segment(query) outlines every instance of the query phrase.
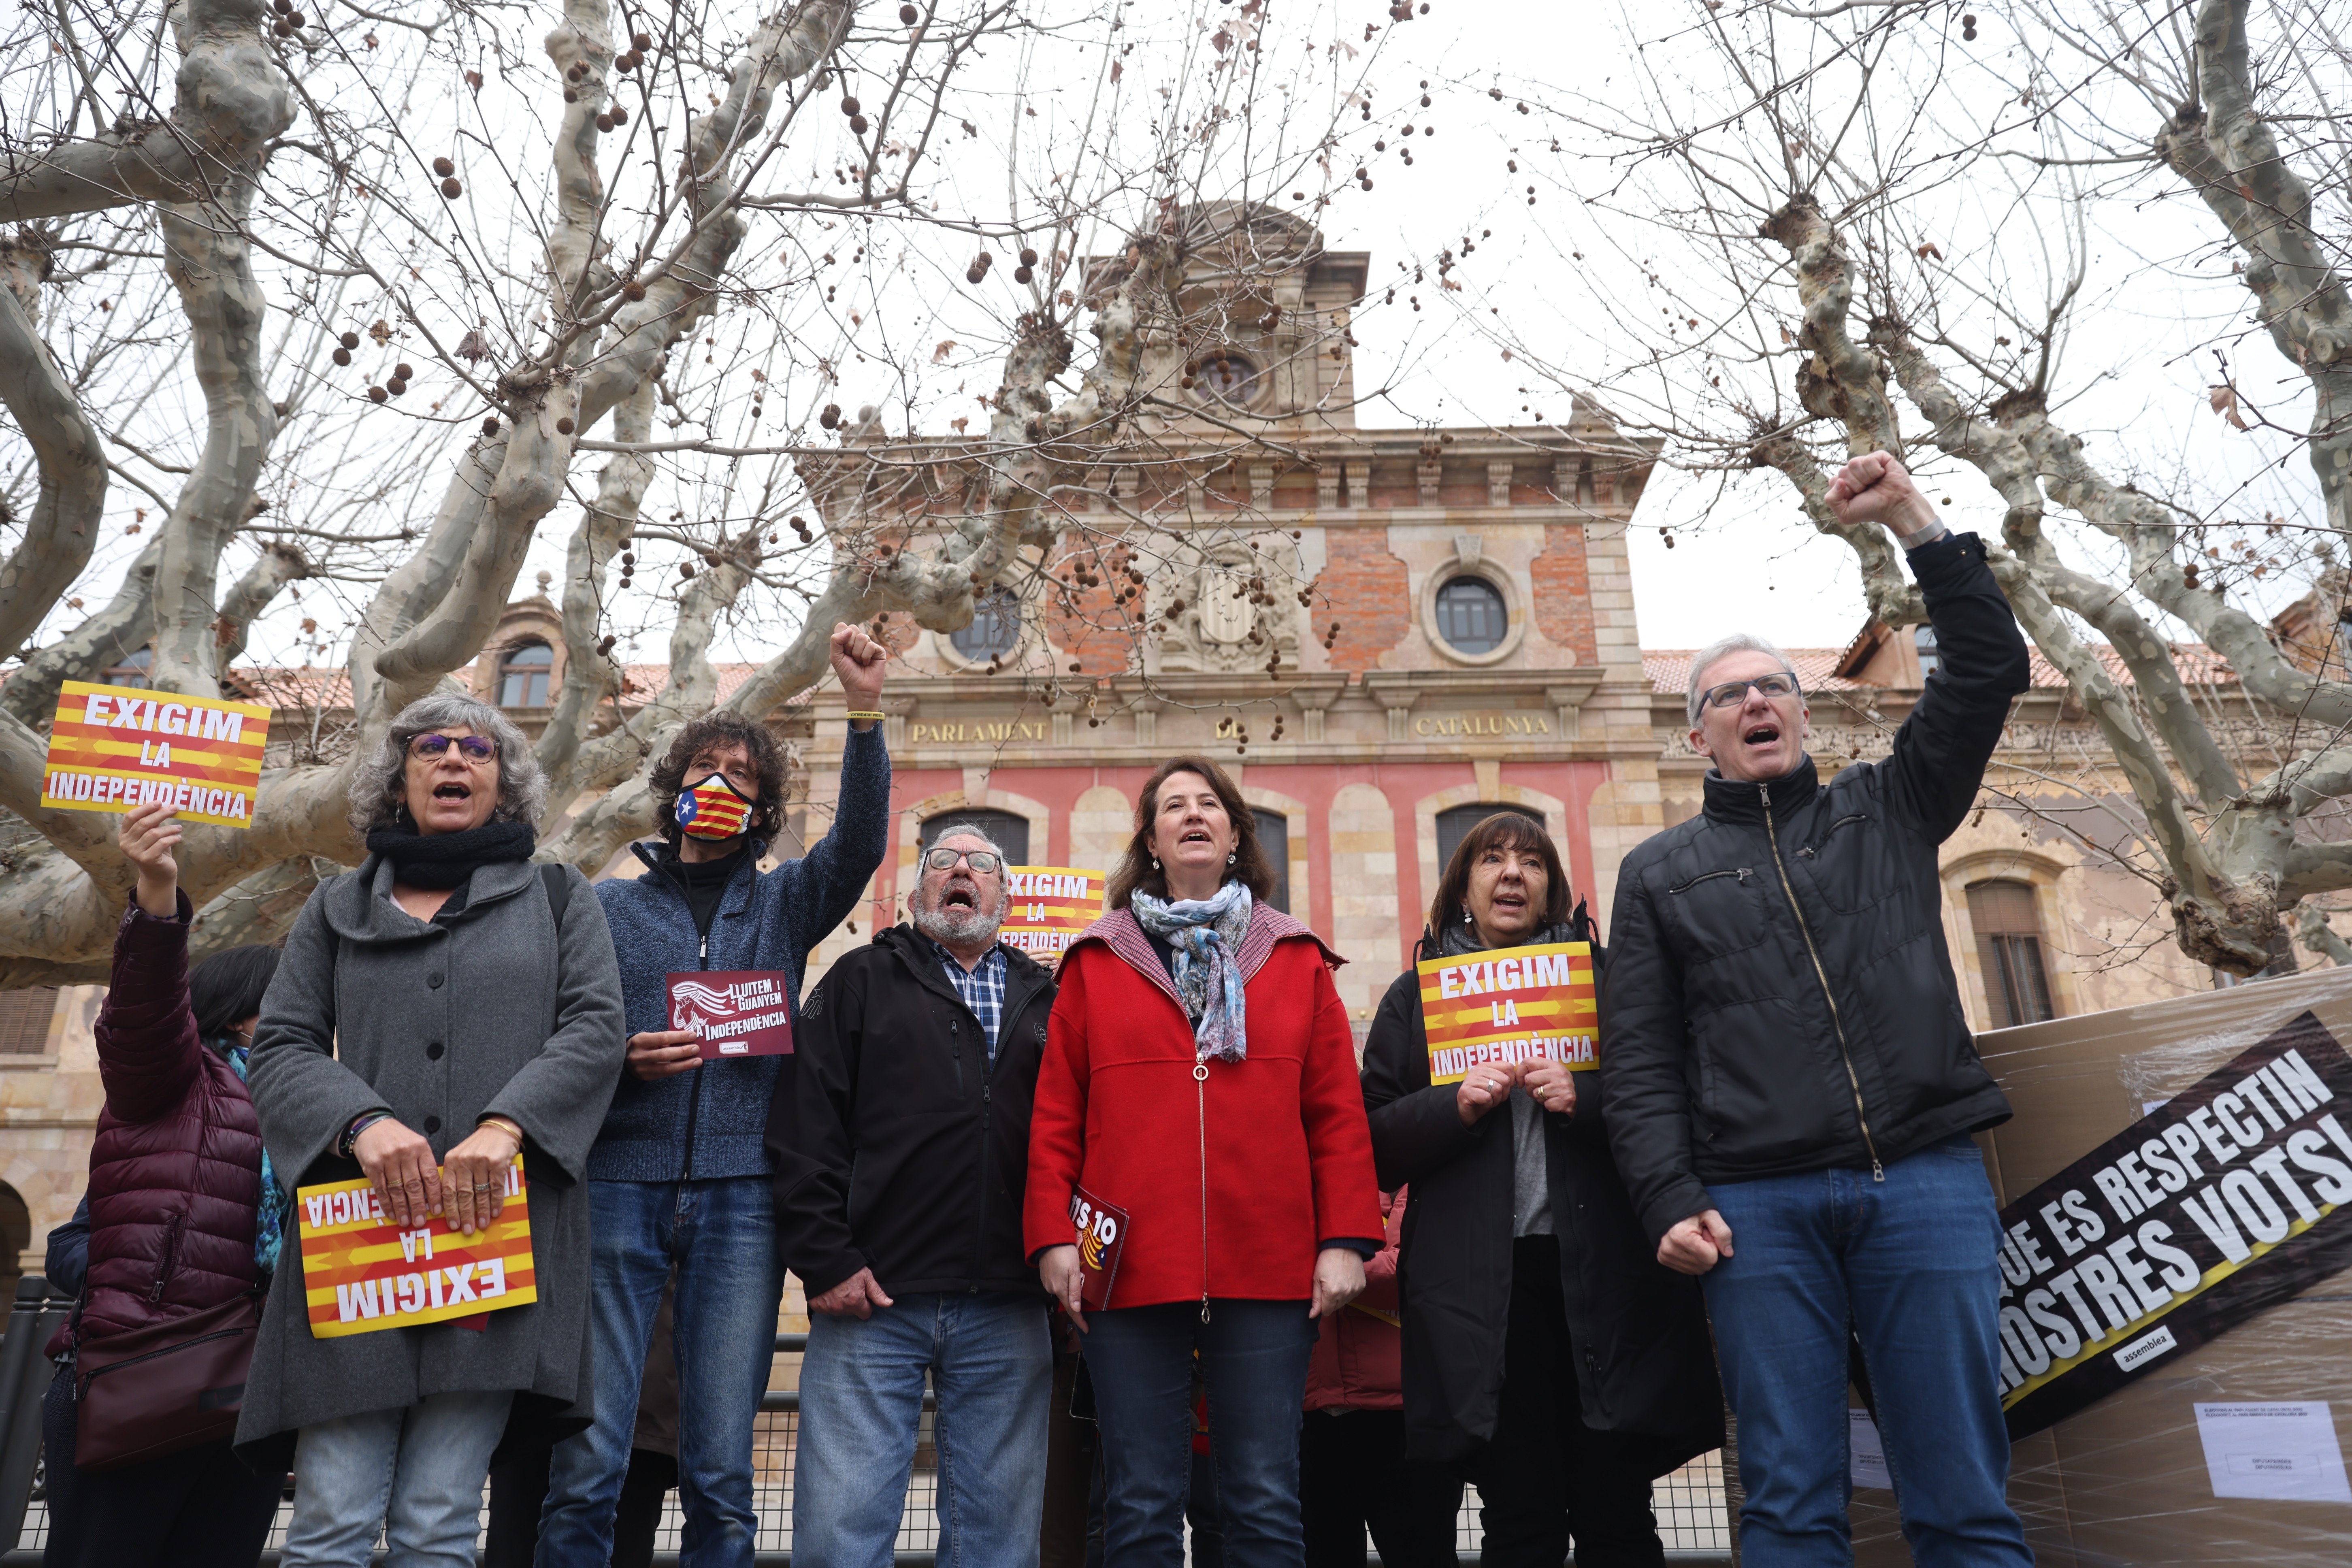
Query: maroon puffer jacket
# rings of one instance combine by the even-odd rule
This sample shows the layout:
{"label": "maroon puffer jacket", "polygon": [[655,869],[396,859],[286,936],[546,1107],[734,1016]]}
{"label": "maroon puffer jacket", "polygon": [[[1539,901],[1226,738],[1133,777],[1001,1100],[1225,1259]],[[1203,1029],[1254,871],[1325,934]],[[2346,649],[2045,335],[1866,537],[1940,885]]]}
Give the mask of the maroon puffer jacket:
{"label": "maroon puffer jacket", "polygon": [[[89,1281],[80,1321],[84,1338],[96,1339],[210,1309],[252,1288],[258,1276],[254,1256],[262,1142],[250,1097],[231,1065],[201,1043],[190,1002],[186,945],[193,910],[182,892],[176,919],[156,919],[131,904],[117,932],[110,989],[94,1030],[106,1096],[90,1159]],[[67,1334],[61,1331],[49,1349],[61,1352]]]}

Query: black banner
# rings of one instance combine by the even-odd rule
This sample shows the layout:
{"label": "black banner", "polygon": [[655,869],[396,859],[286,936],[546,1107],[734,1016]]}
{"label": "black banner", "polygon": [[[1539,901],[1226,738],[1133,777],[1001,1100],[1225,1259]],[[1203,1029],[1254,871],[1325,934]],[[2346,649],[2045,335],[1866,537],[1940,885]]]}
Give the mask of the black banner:
{"label": "black banner", "polygon": [[2184,1349],[2202,1343],[2352,1263],[2352,1058],[2308,1011],[2002,1211],[2001,1399],[2012,1440],[2043,1429],[2122,1387]]}

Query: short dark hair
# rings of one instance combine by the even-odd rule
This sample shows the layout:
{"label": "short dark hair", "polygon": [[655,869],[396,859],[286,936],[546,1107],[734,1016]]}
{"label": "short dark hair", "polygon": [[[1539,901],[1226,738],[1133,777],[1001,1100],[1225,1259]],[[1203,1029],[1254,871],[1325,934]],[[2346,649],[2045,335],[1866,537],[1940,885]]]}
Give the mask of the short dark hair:
{"label": "short dark hair", "polygon": [[209,1042],[227,1034],[236,1024],[260,1013],[263,996],[279,962],[279,951],[272,946],[250,944],[227,949],[197,963],[188,975],[191,1005],[200,1037]]}
{"label": "short dark hair", "polygon": [[1164,872],[1154,865],[1150,840],[1160,791],[1166,781],[1178,773],[1192,773],[1207,782],[1225,808],[1237,834],[1234,864],[1227,869],[1224,881],[1239,880],[1249,888],[1255,900],[1265,901],[1276,881],[1258,843],[1255,815],[1223,769],[1202,756],[1174,758],[1158,767],[1142,786],[1135,806],[1135,831],[1121,864],[1113,872],[1107,888],[1107,908],[1127,909],[1139,890],[1162,900],[1170,898]]}
{"label": "short dark hair", "polygon": [[1466,909],[1467,888],[1473,865],[1490,848],[1534,849],[1546,867],[1547,887],[1542,922],[1545,927],[1559,926],[1569,919],[1571,895],[1569,880],[1554,841],[1543,826],[1532,818],[1517,811],[1498,810],[1468,829],[1444,871],[1429,912],[1430,929],[1435,932],[1462,919]]}
{"label": "short dark hair", "polygon": [[759,788],[744,831],[752,844],[763,852],[783,828],[788,763],[784,749],[763,722],[724,709],[704,713],[687,723],[649,777],[648,785],[657,803],[656,825],[662,837],[675,847],[683,834],[675,818],[675,803],[685,786],[685,774],[696,756],[708,750],[741,744],[760,780]]}

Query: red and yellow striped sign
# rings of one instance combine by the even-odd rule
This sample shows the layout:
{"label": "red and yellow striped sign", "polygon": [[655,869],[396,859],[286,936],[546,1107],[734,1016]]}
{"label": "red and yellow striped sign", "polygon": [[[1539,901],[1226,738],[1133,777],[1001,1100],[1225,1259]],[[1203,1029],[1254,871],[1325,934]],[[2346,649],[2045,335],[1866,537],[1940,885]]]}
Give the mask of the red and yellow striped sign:
{"label": "red and yellow striped sign", "polygon": [[265,706],[68,680],[58,699],[46,764],[41,805],[46,807],[123,814],[150,801],[169,801],[183,819],[241,827],[250,826],[271,710]]}
{"label": "red and yellow striped sign", "polygon": [[1006,945],[1034,957],[1058,954],[1103,913],[1106,880],[1101,871],[1052,867],[1007,867],[1007,909],[999,937]]}
{"label": "red and yellow striped sign", "polygon": [[1423,961],[1418,967],[1433,1083],[1459,1082],[1476,1065],[1546,1060],[1564,1062],[1572,1071],[1597,1068],[1597,1013],[1590,943],[1570,942],[1486,951]]}
{"label": "red and yellow striped sign", "polygon": [[503,1211],[488,1227],[467,1238],[443,1217],[404,1231],[385,1218],[365,1178],[298,1188],[295,1205],[308,1313],[314,1338],[332,1338],[468,1318],[537,1300],[528,1213],[528,1188],[520,1154],[508,1172]]}

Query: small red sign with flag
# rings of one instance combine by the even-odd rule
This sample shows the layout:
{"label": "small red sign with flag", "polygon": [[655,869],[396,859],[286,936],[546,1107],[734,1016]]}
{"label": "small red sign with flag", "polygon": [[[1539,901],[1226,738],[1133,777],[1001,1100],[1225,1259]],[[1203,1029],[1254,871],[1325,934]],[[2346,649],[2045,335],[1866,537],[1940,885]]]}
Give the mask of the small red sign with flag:
{"label": "small red sign with flag", "polygon": [[1082,1188],[1074,1188],[1070,1207],[1083,1274],[1081,1304],[1087,1310],[1108,1310],[1126,1236],[1129,1216],[1124,1209],[1103,1202]]}

